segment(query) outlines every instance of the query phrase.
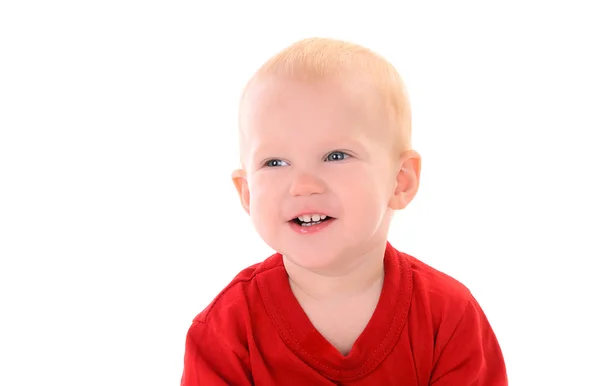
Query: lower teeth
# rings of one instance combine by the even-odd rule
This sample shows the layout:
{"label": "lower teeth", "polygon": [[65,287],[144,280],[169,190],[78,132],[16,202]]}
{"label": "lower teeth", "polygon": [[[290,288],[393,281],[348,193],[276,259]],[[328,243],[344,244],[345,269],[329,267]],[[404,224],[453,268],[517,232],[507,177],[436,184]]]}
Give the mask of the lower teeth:
{"label": "lower teeth", "polygon": [[315,225],[321,223],[321,221],[316,221],[318,222],[304,222],[300,225],[306,227]]}

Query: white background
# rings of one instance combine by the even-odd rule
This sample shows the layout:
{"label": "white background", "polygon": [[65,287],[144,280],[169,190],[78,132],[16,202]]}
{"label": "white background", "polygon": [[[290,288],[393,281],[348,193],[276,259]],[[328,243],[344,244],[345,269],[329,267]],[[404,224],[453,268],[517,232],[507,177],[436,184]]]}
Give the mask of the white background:
{"label": "white background", "polygon": [[237,100],[244,83],[264,60],[293,41],[310,36],[344,38],[370,47],[390,59],[407,82],[414,109],[414,145],[423,157],[422,187],[414,203],[396,217],[390,240],[398,248],[459,279],[471,289],[487,313],[503,349],[512,385],[590,385],[598,382],[599,312],[598,266],[600,233],[598,200],[600,76],[598,13],[591,2],[437,2],[357,2],[355,7],[332,1],[214,2],[209,7],[198,1],[14,1],[2,1],[0,10],[0,385],[177,385],[181,377],[185,333],[192,320],[242,268],[266,258],[271,252],[259,239],[238,202],[229,174],[237,166],[236,127]]}

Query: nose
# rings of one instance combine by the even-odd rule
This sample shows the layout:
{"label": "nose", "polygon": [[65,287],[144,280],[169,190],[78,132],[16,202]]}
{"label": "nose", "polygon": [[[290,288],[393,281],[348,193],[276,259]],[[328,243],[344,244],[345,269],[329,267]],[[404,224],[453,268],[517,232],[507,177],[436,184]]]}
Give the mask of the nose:
{"label": "nose", "polygon": [[289,189],[292,196],[308,196],[314,194],[319,194],[325,192],[325,186],[324,182],[315,176],[305,173],[296,175]]}

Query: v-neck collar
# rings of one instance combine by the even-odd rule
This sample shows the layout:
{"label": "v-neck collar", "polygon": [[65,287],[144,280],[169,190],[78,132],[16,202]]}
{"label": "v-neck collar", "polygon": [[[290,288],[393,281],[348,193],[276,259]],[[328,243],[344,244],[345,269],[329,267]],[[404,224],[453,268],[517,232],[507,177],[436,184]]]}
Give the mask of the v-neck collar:
{"label": "v-neck collar", "polygon": [[380,364],[391,351],[396,343],[405,324],[410,303],[412,288],[412,278],[408,261],[405,256],[393,248],[388,241],[384,258],[384,280],[381,294],[375,310],[368,324],[356,341],[348,355],[344,356],[320,334],[312,324],[291,290],[281,254],[272,255],[267,264],[271,267],[268,274],[257,276],[257,282],[265,308],[283,340],[290,350],[303,361],[322,374],[333,380],[346,381],[361,378]]}

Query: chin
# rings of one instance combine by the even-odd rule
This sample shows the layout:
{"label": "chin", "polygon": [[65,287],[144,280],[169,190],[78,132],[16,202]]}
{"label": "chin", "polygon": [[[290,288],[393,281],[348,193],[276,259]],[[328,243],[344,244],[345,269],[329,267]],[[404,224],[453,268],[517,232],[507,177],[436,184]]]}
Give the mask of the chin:
{"label": "chin", "polygon": [[295,243],[290,245],[282,246],[281,253],[293,263],[306,269],[316,270],[329,268],[335,265],[339,262],[341,251],[337,245],[329,243],[322,245],[318,243],[306,243],[299,245]]}

